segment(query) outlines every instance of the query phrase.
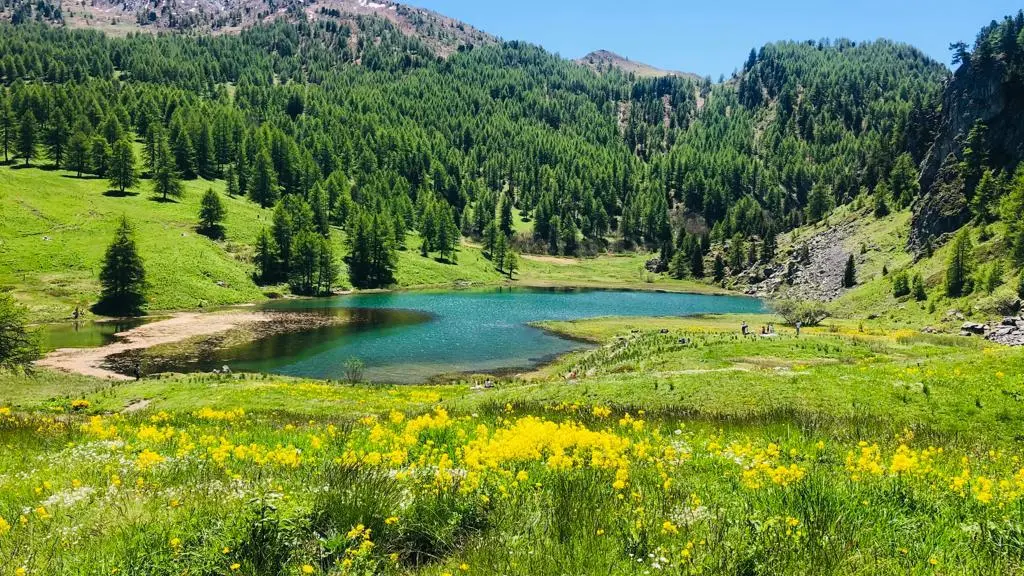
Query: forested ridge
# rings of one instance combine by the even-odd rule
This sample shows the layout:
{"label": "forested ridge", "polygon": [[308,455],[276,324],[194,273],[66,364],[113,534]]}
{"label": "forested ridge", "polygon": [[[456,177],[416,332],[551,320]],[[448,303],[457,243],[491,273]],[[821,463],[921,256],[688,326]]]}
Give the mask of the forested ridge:
{"label": "forested ridge", "polygon": [[[919,196],[918,167],[935,137],[946,69],[912,47],[888,41],[856,43],[847,40],[772,43],[752,52],[736,76],[719,83],[679,76],[639,79],[613,69],[600,74],[520,41],[466,48],[442,59],[420,40],[379,17],[310,21],[300,18],[253,26],[236,35],[130,34],[122,38],[35,23],[0,26],[0,71],[4,82],[0,126],[5,161],[49,165],[108,178],[131,162],[121,141],[141,149],[140,182],[122,182],[174,197],[183,178],[226,179],[228,193],[247,196],[264,207],[276,206],[273,223],[256,247],[256,277],[269,284],[293,277],[293,244],[300,236],[306,263],[323,262],[322,274],[334,274],[335,251],[344,254],[356,286],[387,285],[393,273],[394,253],[414,230],[424,239],[421,253],[456,265],[460,235],[481,241],[490,256],[520,251],[573,255],[644,248],[661,252],[660,266],[678,276],[735,273],[754,262],[772,259],[776,234],[825,217],[831,209],[861,195],[873,195],[879,203],[905,208]],[[299,283],[307,292],[330,288],[330,278]],[[733,251],[727,262],[710,262],[715,244]],[[529,220],[526,232],[515,220]]]}

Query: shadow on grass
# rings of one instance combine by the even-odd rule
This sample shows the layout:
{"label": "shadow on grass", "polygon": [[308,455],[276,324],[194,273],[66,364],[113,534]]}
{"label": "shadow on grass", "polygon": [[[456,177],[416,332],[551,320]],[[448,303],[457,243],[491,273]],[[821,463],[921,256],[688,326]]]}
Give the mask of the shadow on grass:
{"label": "shadow on grass", "polygon": [[177,199],[171,198],[166,198],[162,196],[150,196],[148,199],[151,201],[159,203],[165,203],[169,204],[174,203],[178,203]]}
{"label": "shadow on grass", "polygon": [[80,180],[93,180],[102,179],[102,177],[97,175],[89,174],[83,174],[80,176],[73,174],[64,174],[60,177],[64,178]]}
{"label": "shadow on grass", "polygon": [[123,191],[117,190],[107,190],[103,192],[103,196],[110,197],[114,197],[118,198],[139,196],[139,192],[132,191],[128,190]]}

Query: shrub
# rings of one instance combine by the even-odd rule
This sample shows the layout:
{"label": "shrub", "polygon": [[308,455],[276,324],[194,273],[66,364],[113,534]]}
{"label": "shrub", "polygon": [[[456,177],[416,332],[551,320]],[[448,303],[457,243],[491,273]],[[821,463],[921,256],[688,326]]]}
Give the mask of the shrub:
{"label": "shrub", "polygon": [[899,271],[893,275],[893,293],[894,297],[899,298],[906,296],[911,292],[907,274],[905,271]]}
{"label": "shrub", "polygon": [[11,295],[7,293],[0,292],[0,369],[26,368],[41,355],[36,334],[27,330],[26,325],[26,313],[24,308],[17,304]]}

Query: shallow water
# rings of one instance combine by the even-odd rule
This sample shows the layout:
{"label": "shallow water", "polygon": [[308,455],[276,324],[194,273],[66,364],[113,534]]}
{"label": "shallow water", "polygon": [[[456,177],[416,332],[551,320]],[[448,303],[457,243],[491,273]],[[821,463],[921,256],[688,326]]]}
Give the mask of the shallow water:
{"label": "shallow water", "polygon": [[208,370],[228,364],[234,370],[255,371],[316,378],[340,379],[345,377],[345,362],[356,357],[364,363],[363,375],[367,380],[402,383],[422,382],[438,375],[462,372],[483,372],[532,368],[555,355],[587,347],[584,343],[552,335],[527,324],[543,320],[566,320],[607,316],[679,316],[706,313],[746,313],[763,311],[761,301],[743,297],[624,291],[505,288],[480,290],[359,294],[328,299],[280,301],[263,305],[264,309],[342,315],[349,321],[343,325],[272,336],[244,345],[211,351],[185,365],[164,367],[181,371]]}
{"label": "shallow water", "polygon": [[39,330],[42,348],[46,351],[62,348],[89,348],[103,346],[116,341],[116,334],[159,319],[155,317],[150,318],[122,319],[98,322],[94,321],[82,321],[42,325]]}

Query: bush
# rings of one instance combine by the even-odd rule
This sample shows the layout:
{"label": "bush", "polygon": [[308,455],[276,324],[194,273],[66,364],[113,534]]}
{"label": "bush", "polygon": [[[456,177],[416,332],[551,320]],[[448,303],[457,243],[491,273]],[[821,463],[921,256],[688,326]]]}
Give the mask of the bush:
{"label": "bush", "polygon": [[771,302],[769,305],[776,313],[783,317],[788,325],[795,325],[798,321],[804,326],[816,326],[830,316],[830,314],[823,303],[814,301],[777,300]]}
{"label": "bush", "polygon": [[905,271],[899,271],[893,275],[893,293],[894,297],[899,298],[906,296],[911,292],[907,274]]}

